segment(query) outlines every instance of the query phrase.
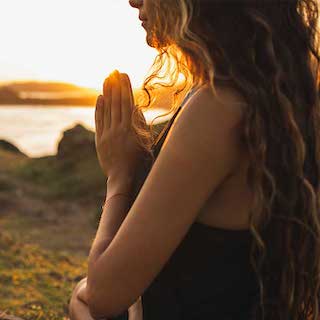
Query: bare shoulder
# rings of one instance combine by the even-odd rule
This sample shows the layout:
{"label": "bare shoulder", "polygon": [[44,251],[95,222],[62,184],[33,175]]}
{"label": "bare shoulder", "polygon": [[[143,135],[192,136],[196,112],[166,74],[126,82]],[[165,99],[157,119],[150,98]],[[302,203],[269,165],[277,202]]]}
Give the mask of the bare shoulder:
{"label": "bare shoulder", "polygon": [[219,114],[224,117],[226,121],[230,121],[230,124],[235,124],[240,122],[243,116],[244,107],[247,105],[244,98],[241,93],[234,89],[230,87],[215,86],[215,94],[212,90],[208,83],[198,89],[192,97],[189,102],[189,108],[188,112],[199,112],[199,116],[204,115],[208,116],[213,115],[217,116]]}
{"label": "bare shoulder", "polygon": [[210,156],[216,157],[216,153],[211,148],[218,147],[224,150],[226,143],[230,142],[230,146],[238,148],[239,136],[239,130],[241,130],[241,122],[243,117],[246,104],[245,100],[240,93],[231,88],[219,87],[215,87],[215,94],[208,84],[199,88],[188,101],[185,105],[182,110],[173,123],[171,130],[170,128],[169,137],[173,131],[180,138],[180,147],[187,144],[190,146],[195,144]]}
{"label": "bare shoulder", "polygon": [[216,96],[205,88],[201,88],[189,99],[173,122],[159,154],[156,159],[142,187],[113,240],[96,265],[94,274],[96,278],[95,283],[95,308],[97,312],[107,317],[112,317],[124,311],[137,300],[160,272],[183,240],[192,225],[196,221],[203,206],[212,194],[216,192],[224,181],[239,169],[239,139],[236,128],[241,116],[238,100],[231,94],[224,91]]}

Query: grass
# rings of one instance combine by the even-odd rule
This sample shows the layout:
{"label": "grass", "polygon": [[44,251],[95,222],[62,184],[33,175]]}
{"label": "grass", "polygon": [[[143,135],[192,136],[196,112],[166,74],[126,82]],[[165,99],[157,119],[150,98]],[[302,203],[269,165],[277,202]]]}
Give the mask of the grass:
{"label": "grass", "polygon": [[60,253],[55,253],[42,249],[38,245],[24,244],[20,243],[7,234],[1,233],[0,238],[0,304],[0,310],[5,311],[6,313],[21,317],[26,320],[58,320],[67,319],[69,299],[73,288],[78,281],[86,275],[86,261],[84,258]]}
{"label": "grass", "polygon": [[0,316],[2,311],[20,317],[25,320],[59,320],[68,319],[68,305],[72,290],[78,281],[86,276],[86,259],[97,225],[101,212],[101,207],[106,193],[106,180],[101,171],[95,153],[70,146],[72,153],[66,154],[62,157],[56,156],[51,156],[39,158],[30,158],[0,149],[0,200],[1,204],[0,231]]}
{"label": "grass", "polygon": [[80,197],[88,195],[88,190],[90,190],[90,194],[96,194],[99,196],[104,189],[105,179],[102,174],[95,157],[89,158],[84,158],[80,160],[75,159],[71,162],[64,162],[60,163],[55,157],[43,157],[45,158],[31,159],[17,167],[14,173],[16,177],[25,181],[29,181],[30,183],[39,187],[36,191],[43,199],[67,199],[71,200]]}

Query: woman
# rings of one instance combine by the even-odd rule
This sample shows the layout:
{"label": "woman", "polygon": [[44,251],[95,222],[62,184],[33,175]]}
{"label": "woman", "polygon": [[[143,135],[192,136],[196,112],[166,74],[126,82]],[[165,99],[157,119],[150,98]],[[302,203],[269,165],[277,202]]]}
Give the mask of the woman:
{"label": "woman", "polygon": [[[126,319],[129,313],[129,319],[220,319],[258,319],[275,320],[319,319],[320,254],[319,185],[320,180],[319,81],[319,56],[317,27],[318,7],[314,0],[131,0],[131,6],[138,8],[147,36],[147,43],[159,51],[150,76],[145,79],[145,91],[150,94],[153,80],[162,81],[162,85],[173,86],[181,73],[185,76],[184,84],[189,94],[176,111],[171,121],[150,149],[146,128],[138,128],[134,121],[137,108],[133,108],[133,98],[128,76],[114,72],[104,83],[104,95],[98,99],[96,111],[96,147],[101,166],[108,179],[106,201],[97,234],[89,256],[88,278],[79,283],[74,291],[70,306],[71,319]],[[134,178],[146,150],[152,157],[152,164],[139,185]],[[167,77],[163,77],[162,70],[167,70]]]}

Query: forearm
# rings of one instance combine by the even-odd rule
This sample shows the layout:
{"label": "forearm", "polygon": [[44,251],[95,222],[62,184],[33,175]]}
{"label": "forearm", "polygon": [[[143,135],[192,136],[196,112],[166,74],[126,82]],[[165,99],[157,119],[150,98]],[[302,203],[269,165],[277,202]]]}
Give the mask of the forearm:
{"label": "forearm", "polygon": [[[113,177],[109,177],[107,181],[107,191],[106,200],[108,200],[107,204],[103,208],[98,228],[95,239],[92,245],[89,256],[89,263],[94,263],[98,258],[107,248],[111,242],[120,227],[128,212],[130,208],[130,203],[132,194],[133,180],[128,178]],[[126,196],[121,195],[113,197],[111,200],[110,198],[117,193],[122,193],[128,195]]]}

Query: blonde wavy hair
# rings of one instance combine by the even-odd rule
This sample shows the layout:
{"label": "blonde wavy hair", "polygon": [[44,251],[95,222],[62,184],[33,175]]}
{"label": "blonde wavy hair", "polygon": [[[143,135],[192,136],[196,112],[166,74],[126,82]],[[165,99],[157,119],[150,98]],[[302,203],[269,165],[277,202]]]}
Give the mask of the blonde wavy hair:
{"label": "blonde wavy hair", "polygon": [[[158,50],[158,54],[143,84],[143,90],[148,97],[147,105],[138,104],[136,112],[140,113],[154,103],[155,88],[175,86],[174,103],[167,114],[178,107],[178,96],[193,86],[209,83],[214,93],[216,84],[232,87],[241,92],[247,103],[243,122],[242,139],[250,157],[250,165],[247,176],[247,182],[253,192],[254,200],[250,215],[250,230],[253,236],[250,261],[256,273],[260,290],[260,304],[256,307],[254,319],[277,320],[319,319],[320,267],[320,227],[319,204],[320,161],[319,42],[319,34],[317,29],[319,9],[316,0],[153,0],[153,26],[150,32],[150,43]],[[140,138],[141,145],[148,153],[154,141],[152,123],[150,128],[142,127],[138,116],[133,118],[133,125]],[[184,76],[184,82],[178,86],[180,74]]]}

